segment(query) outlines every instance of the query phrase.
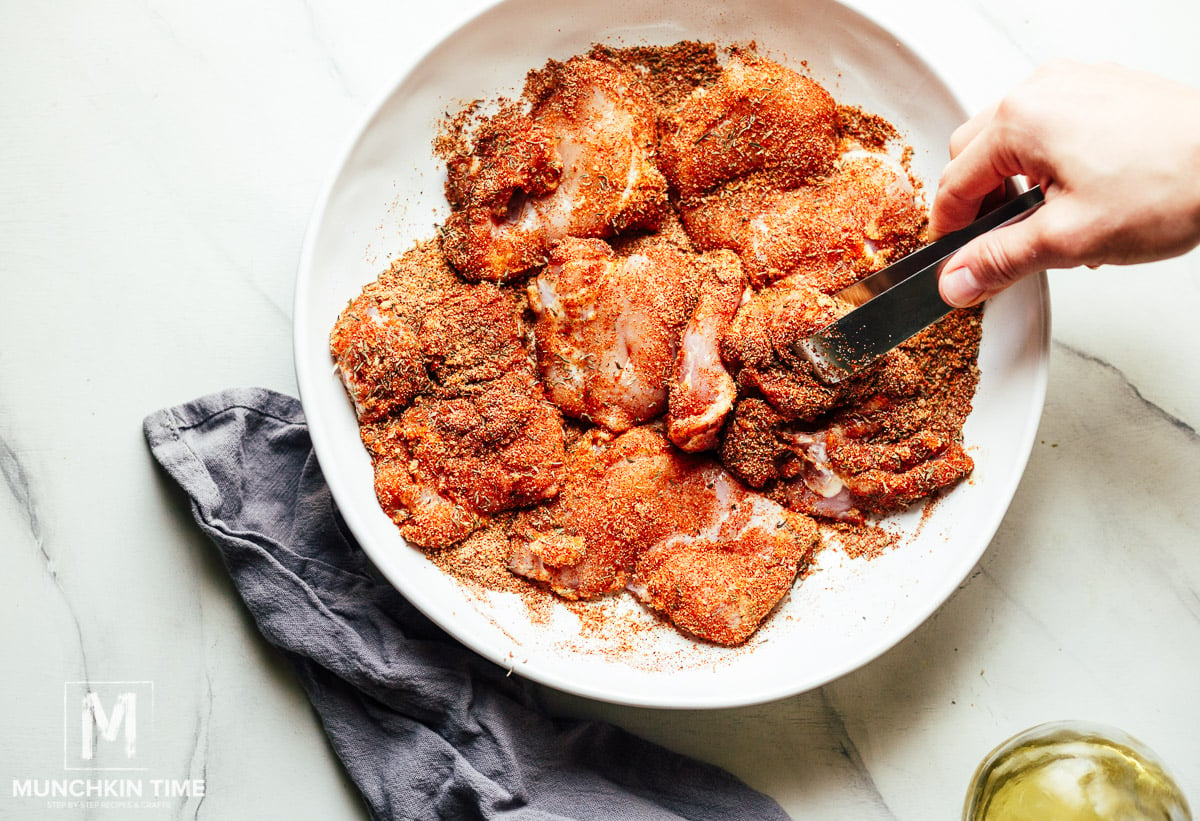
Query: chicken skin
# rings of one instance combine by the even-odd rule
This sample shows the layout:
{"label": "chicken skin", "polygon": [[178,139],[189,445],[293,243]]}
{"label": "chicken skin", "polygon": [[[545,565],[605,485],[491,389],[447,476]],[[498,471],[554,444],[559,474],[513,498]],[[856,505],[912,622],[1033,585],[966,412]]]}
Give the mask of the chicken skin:
{"label": "chicken skin", "polygon": [[536,316],[534,330],[540,371],[551,400],[568,416],[599,424],[616,433],[663,414],[667,410],[668,386],[675,363],[681,334],[694,311],[702,271],[696,255],[684,253],[671,244],[647,244],[638,252],[619,258],[603,240],[566,239],[553,251],[549,264],[528,286],[530,304]]}
{"label": "chicken skin", "polygon": [[837,145],[837,107],[832,97],[819,84],[775,62],[746,53],[733,54],[714,84],[700,87],[661,119],[659,141],[659,166],[679,196],[684,200],[754,172],[766,172],[775,186],[783,188],[797,186],[809,178],[824,175],[833,167]]}
{"label": "chicken skin", "polygon": [[361,435],[374,462],[376,493],[385,512],[396,522],[405,538],[422,547],[446,547],[466,537],[492,514],[546,499],[557,493],[564,455],[562,417],[546,399],[532,360],[522,344],[521,304],[515,296],[489,283],[465,284],[449,270],[435,243],[426,243],[406,253],[344,310],[331,336],[331,348],[339,373],[356,405]]}
{"label": "chicken skin", "polygon": [[759,495],[746,491],[719,464],[676,451],[657,429],[641,426],[618,437],[596,430],[582,436],[567,453],[567,480],[554,502],[518,515],[510,563],[512,571],[545,583],[566,598],[591,598],[627,587],[647,605],[663,612],[679,627],[702,638],[722,644],[740,644],[754,631],[790,586],[817,539],[815,523]]}
{"label": "chicken skin", "polygon": [[[653,163],[656,130],[654,102],[632,73],[600,60],[576,57],[564,63],[552,62],[542,71],[532,73],[524,94],[531,107],[527,116],[508,110],[482,125],[471,151],[450,159],[447,188],[453,211],[441,230],[450,263],[467,279],[501,281],[517,277],[545,262],[550,251],[565,237],[605,237],[628,229],[656,229],[669,210],[666,181]],[[509,129],[530,138],[530,144],[514,151],[510,140],[499,135]]]}
{"label": "chicken skin", "polygon": [[925,220],[924,212],[916,203],[914,187],[904,169],[885,156],[856,150],[843,157],[829,176],[792,189],[780,189],[756,179],[725,187],[709,196],[686,202],[681,207],[684,225],[698,249],[729,248],[739,253],[752,284],[758,288],[784,276],[800,276],[811,286],[827,294],[834,293],[909,251]]}

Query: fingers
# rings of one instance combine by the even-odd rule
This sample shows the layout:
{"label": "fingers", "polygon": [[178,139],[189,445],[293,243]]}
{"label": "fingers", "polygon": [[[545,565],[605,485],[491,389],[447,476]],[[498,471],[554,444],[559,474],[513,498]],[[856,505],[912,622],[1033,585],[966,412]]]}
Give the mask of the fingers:
{"label": "fingers", "polygon": [[[946,184],[944,175],[932,205],[928,232],[930,240],[934,240],[969,223],[978,212],[978,202],[963,201],[958,191]],[[992,106],[971,118],[958,127],[951,135],[949,149],[952,163],[994,118],[995,106]]]}
{"label": "fingers", "polygon": [[995,104],[972,117],[957,128],[951,136],[949,146],[950,155],[951,159],[957,157],[965,148],[994,118],[997,107]]}
{"label": "fingers", "polygon": [[983,200],[993,191],[1002,185],[1009,175],[1004,167],[995,163],[996,151],[985,143],[991,139],[985,133],[971,142],[956,159],[951,161],[944,170],[931,208],[929,231],[931,238],[935,239],[967,225],[977,217]]}
{"label": "fingers", "polygon": [[987,299],[1028,275],[1053,267],[1060,267],[1062,260],[1047,251],[1045,207],[1023,221],[994,230],[974,240],[949,259],[939,278],[939,290],[943,300],[954,307],[969,307]]}

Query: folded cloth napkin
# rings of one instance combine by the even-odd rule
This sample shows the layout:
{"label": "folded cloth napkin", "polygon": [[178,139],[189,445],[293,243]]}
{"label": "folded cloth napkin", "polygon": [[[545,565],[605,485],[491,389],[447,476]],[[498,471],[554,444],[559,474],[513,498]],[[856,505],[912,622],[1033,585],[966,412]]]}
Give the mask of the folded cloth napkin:
{"label": "folded cloth napkin", "polygon": [[264,389],[232,389],[149,415],[143,427],[154,456],[191,499],[194,518],[218,548],[235,585],[264,636],[286,654],[321,719],[333,747],[364,796],[372,817],[382,819],[615,819],[635,821],[669,819],[787,819],[779,805],[722,770],[681,756],[605,723],[552,718],[539,706],[533,686],[462,646],[430,622],[382,578],[351,537],[334,504],[315,457],[299,401]]}

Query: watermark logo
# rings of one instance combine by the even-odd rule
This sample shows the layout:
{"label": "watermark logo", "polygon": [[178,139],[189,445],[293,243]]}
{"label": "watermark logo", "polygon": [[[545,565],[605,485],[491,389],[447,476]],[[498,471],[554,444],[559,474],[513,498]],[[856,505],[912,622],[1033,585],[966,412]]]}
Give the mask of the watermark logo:
{"label": "watermark logo", "polygon": [[152,681],[110,681],[106,682],[64,682],[64,768],[68,770],[135,771],[146,770],[153,736],[154,685]]}
{"label": "watermark logo", "polygon": [[[63,684],[63,768],[69,771],[79,771],[65,777],[33,777],[20,773],[11,777],[11,799],[15,802],[38,802],[45,809],[178,809],[180,801],[204,799],[206,786],[204,779],[161,777],[161,762],[155,763],[154,734],[155,689],[152,681],[76,681]],[[0,805],[0,817],[6,816],[7,807]],[[158,777],[151,777],[147,772],[158,769]]]}

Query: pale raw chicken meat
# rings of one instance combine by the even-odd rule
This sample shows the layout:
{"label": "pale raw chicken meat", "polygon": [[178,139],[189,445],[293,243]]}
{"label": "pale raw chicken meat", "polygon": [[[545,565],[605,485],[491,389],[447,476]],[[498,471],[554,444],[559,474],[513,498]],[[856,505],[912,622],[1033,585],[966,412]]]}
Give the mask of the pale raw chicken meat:
{"label": "pale raw chicken meat", "polygon": [[826,174],[836,158],[838,118],[835,100],[817,83],[771,60],[744,53],[734,53],[713,85],[698,88],[661,120],[659,140],[659,165],[676,192],[686,199],[753,172],[767,173],[775,185],[786,187],[798,185],[809,178]]}
{"label": "pale raw chicken meat", "polygon": [[[527,116],[503,111],[501,123],[485,123],[470,153],[451,159],[447,187],[454,210],[441,230],[447,256],[456,269],[470,279],[506,280],[544,263],[549,252],[565,237],[605,237],[627,229],[655,229],[669,211],[666,181],[655,166],[655,110],[653,101],[633,73],[600,60],[576,57],[564,63],[551,62],[543,71],[532,73],[524,95],[532,107]],[[497,134],[506,128],[532,136],[534,149],[510,150],[511,141]]]}
{"label": "pale raw chicken meat", "polygon": [[581,437],[567,453],[567,481],[555,501],[518,515],[509,569],[546,584],[566,598],[591,598],[627,587],[647,605],[665,613],[677,626],[702,638],[722,644],[738,644],[750,636],[787,590],[818,539],[814,522],[746,489],[712,460],[680,453],[653,427],[639,427],[618,437],[595,429]]}
{"label": "pale raw chicken meat", "polygon": [[736,386],[720,356],[719,342],[731,323],[746,293],[745,279],[738,258],[729,251],[716,251],[701,257],[702,273],[699,298],[695,310],[682,335],[669,393],[668,438],[683,450],[694,452],[714,448],[722,425],[737,395]]}
{"label": "pale raw chicken meat", "polygon": [[668,386],[676,359],[680,336],[695,308],[701,271],[696,257],[668,244],[642,246],[642,251],[618,257],[603,240],[567,239],[554,250],[549,265],[529,284],[529,302],[536,316],[534,328],[540,371],[550,399],[567,415],[596,423],[616,433],[663,414],[667,410]]}
{"label": "pale raw chicken meat", "polygon": [[755,179],[732,184],[708,196],[684,203],[681,210],[687,232],[698,249],[728,248],[737,252],[755,288],[787,276],[801,276],[807,284],[827,294],[834,293],[909,251],[925,220],[924,210],[918,205],[914,187],[905,169],[886,155],[856,150],[845,155],[829,175],[796,188],[782,189]]}

